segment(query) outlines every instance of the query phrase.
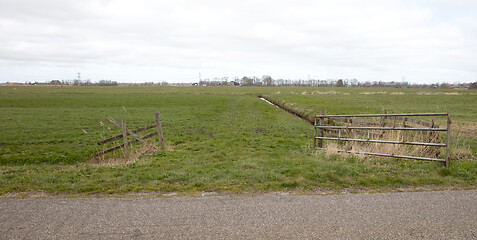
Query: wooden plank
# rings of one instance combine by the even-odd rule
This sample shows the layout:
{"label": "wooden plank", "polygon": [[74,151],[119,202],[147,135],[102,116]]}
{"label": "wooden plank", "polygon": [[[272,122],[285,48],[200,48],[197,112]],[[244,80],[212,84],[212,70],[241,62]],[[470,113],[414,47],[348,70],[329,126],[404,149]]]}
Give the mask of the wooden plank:
{"label": "wooden plank", "polygon": [[151,124],[151,125],[141,128],[131,131],[135,133],[136,133],[148,130],[156,127],[156,124]]}
{"label": "wooden plank", "polygon": [[103,140],[99,142],[97,142],[97,145],[102,145],[106,143],[114,141],[123,137],[123,135],[121,134],[114,136],[110,138]]}
{"label": "wooden plank", "polygon": [[[114,136],[110,138],[103,140],[99,142],[96,143],[99,145],[101,145],[121,138],[124,136],[121,134]],[[137,133],[151,129],[156,127],[157,125],[155,124],[154,124],[141,128],[134,130],[132,130],[132,132]]]}
{"label": "wooden plank", "polygon": [[[319,132],[319,136],[322,137],[324,136],[324,132],[323,128],[320,128]],[[320,139],[318,141],[318,145],[321,149],[323,146],[323,141],[324,140]],[[324,122],[324,118],[322,116],[320,119],[320,126],[323,126]],[[324,111],[320,111],[320,114],[323,115],[324,115]]]}
{"label": "wooden plank", "polygon": [[[106,154],[107,153],[120,149],[124,147],[124,144],[123,144],[116,146],[106,150],[94,154],[95,157]],[[145,136],[142,137],[142,139],[147,139],[157,135],[157,133],[156,132],[145,135]],[[128,144],[129,145],[140,141],[136,139],[129,141]]]}
{"label": "wooden plank", "polygon": [[[153,148],[157,148],[156,147],[145,141],[140,137],[139,136],[128,129],[126,129],[127,133],[143,143],[144,144],[149,146]],[[118,122],[111,118],[109,118],[109,121],[112,122],[112,123],[120,128],[121,128],[121,124],[118,123]]]}
{"label": "wooden plank", "polygon": [[101,152],[95,153],[94,155],[95,157],[106,154],[107,153],[123,148],[124,146],[122,143],[121,145],[113,147],[113,148],[108,149]]}

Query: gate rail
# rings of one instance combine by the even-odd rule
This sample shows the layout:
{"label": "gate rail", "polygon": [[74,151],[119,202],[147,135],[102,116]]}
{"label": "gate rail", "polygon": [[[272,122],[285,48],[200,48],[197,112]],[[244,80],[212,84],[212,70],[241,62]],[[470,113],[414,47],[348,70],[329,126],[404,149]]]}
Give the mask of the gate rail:
{"label": "gate rail", "polygon": [[[446,168],[449,162],[450,130],[450,126],[451,122],[450,117],[450,113],[413,113],[391,114],[370,114],[348,115],[325,115],[323,111],[320,114],[315,116],[314,125],[314,146],[316,150],[318,139],[318,149],[323,149],[323,140],[329,140],[351,142],[374,143],[378,143],[393,144],[393,152],[389,154],[370,152],[365,152],[342,150],[336,150],[339,152],[343,152],[378,156],[422,160],[445,162]],[[447,136],[446,143],[415,142],[409,141],[372,140],[370,138],[370,130],[395,131],[420,131],[439,132],[437,131],[447,132]],[[394,148],[395,144],[414,145],[440,147],[446,147],[446,159],[398,155],[394,155]],[[444,128],[438,126],[434,128],[434,123],[430,124],[422,121],[413,119],[410,122],[418,123],[427,127],[406,127],[405,122],[409,116],[447,116],[447,126]],[[350,121],[350,118],[358,118],[362,117],[380,117],[383,119],[382,126],[378,127],[369,127],[349,126]],[[367,130],[367,139],[353,138],[341,138],[341,130],[355,130],[353,129],[359,130],[362,132]],[[332,120],[332,119],[340,121],[346,120],[346,126],[325,125],[324,123],[326,118]],[[324,137],[324,131],[338,131],[338,137]],[[403,119],[404,116],[404,127],[396,127],[396,119]],[[393,119],[393,127],[385,127],[385,120],[390,118]],[[378,123],[371,123],[363,121],[356,121],[363,123],[370,123],[367,125],[375,125]]]}

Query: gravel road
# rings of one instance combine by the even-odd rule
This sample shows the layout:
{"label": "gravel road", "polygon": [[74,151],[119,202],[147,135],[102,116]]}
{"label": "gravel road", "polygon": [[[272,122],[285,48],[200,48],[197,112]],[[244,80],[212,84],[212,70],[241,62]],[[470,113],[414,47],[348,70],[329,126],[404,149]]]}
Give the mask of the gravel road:
{"label": "gravel road", "polygon": [[77,239],[258,239],[367,239],[372,238],[403,239],[477,239],[477,190],[457,191],[415,192],[310,196],[280,196],[173,198],[67,199],[0,199],[0,239],[62,239],[66,238]]}

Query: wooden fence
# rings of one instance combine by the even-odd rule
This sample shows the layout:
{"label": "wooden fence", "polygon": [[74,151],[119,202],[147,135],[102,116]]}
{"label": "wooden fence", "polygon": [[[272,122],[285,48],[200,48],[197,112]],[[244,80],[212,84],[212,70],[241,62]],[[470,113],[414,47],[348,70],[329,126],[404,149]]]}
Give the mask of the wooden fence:
{"label": "wooden fence", "polygon": [[[323,111],[319,115],[315,116],[314,131],[314,148],[323,149],[323,140],[327,140],[362,143],[375,143],[392,144],[392,152],[389,154],[373,152],[355,151],[337,149],[338,152],[343,152],[379,156],[420,160],[439,161],[444,162],[447,167],[449,163],[450,126],[451,122],[449,113],[418,113],[396,114],[372,114],[350,115],[325,115]],[[413,145],[446,148],[446,155],[445,159],[404,155],[396,155],[394,151],[396,145]],[[434,123],[434,117],[431,122],[426,122],[422,120],[409,118],[410,116],[429,117],[447,116],[447,125],[445,129]],[[422,133],[426,131],[429,141],[425,142],[413,141],[407,141],[405,137],[408,131]],[[388,140],[370,139],[384,136],[386,131],[401,131],[403,134],[403,139],[398,141],[392,140]],[[438,132],[447,132],[446,143],[440,143]],[[360,120],[355,118],[377,118],[381,118],[381,122]],[[336,134],[333,136],[325,136],[324,132]],[[359,136],[364,136],[364,138],[355,138],[353,131]],[[343,135],[351,135],[352,137],[343,137]],[[389,118],[393,122],[386,122]],[[410,126],[409,123],[419,126]],[[437,142],[432,142],[432,139],[437,140]],[[392,126],[385,126],[390,123]],[[342,125],[337,124],[341,121]],[[402,120],[402,123],[397,122]]]}
{"label": "wooden fence", "polygon": [[[122,119],[121,123],[120,123],[109,116],[108,120],[122,130],[122,134],[117,135],[101,141],[96,144],[101,145],[121,139],[124,140],[122,144],[102,151],[94,154],[95,157],[120,149],[124,149],[125,157],[129,159],[129,154],[128,145],[138,142],[140,142],[147,146],[154,148],[156,147],[144,140],[153,137],[157,135],[159,138],[161,150],[165,148],[165,145],[163,137],[162,124],[159,112],[156,112],[156,121],[154,124],[134,130],[129,130],[126,125],[126,121]],[[157,130],[152,133],[142,136],[136,134],[144,131],[155,128]],[[128,141],[127,136],[133,136],[135,140]]]}

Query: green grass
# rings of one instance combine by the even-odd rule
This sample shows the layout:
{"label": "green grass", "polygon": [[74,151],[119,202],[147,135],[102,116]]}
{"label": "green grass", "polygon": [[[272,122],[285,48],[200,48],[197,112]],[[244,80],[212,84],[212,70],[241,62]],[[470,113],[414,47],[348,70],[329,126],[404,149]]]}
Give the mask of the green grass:
{"label": "green grass", "polygon": [[[404,160],[371,158],[367,159],[341,155],[329,156],[311,149],[313,129],[309,124],[285,112],[258,99],[255,95],[262,93],[310,112],[324,110],[328,113],[365,113],[382,112],[383,107],[391,112],[408,112],[435,111],[438,104],[441,111],[450,111],[456,122],[476,122],[472,117],[477,115],[476,96],[470,91],[462,91],[463,95],[414,95],[419,90],[402,90],[407,95],[364,95],[359,92],[391,91],[379,89],[347,89],[252,87],[73,87],[0,87],[0,125],[2,132],[0,139],[0,193],[42,191],[53,193],[119,193],[143,191],[180,192],[184,193],[209,190],[226,191],[267,191],[357,188],[385,189],[403,186],[425,186],[429,185],[473,187],[477,184],[477,161],[460,161],[452,163],[446,170],[441,163]],[[131,129],[153,124],[155,111],[161,111],[165,139],[171,149],[140,157],[135,163],[106,166],[90,164],[92,154],[102,149],[95,145],[98,140],[121,133],[118,129],[107,122],[107,116],[126,121]],[[339,91],[351,94],[321,95],[301,94],[305,91]],[[440,90],[426,90],[436,92],[447,92]]]}
{"label": "green grass", "polygon": [[[266,95],[268,97],[279,102],[286,107],[304,113],[308,118],[313,119],[313,116],[323,110],[326,114],[344,114],[383,113],[385,109],[389,113],[423,113],[448,112],[451,114],[452,124],[451,144],[453,149],[457,149],[456,154],[459,155],[459,149],[470,148],[474,160],[477,155],[477,91],[461,90],[440,90],[434,89],[430,90],[418,89],[384,89],[350,88],[303,88],[293,93],[272,93]],[[435,117],[436,122],[442,126],[446,126],[447,117]],[[317,92],[325,93],[336,92],[335,94],[311,94]],[[430,117],[424,118],[420,118],[430,122]]]}
{"label": "green grass", "polygon": [[[430,90],[418,89],[380,89],[358,88],[299,88],[292,94],[286,92],[278,91],[281,93],[272,92],[267,95],[274,99],[296,104],[301,108],[306,109],[314,113],[318,112],[322,110],[329,114],[351,114],[374,113],[382,113],[385,109],[390,113],[438,112],[450,112],[453,120],[459,122],[466,121],[475,123],[475,116],[477,116],[477,91],[467,90],[440,90],[434,89]],[[329,93],[327,94],[311,94],[314,92]],[[437,95],[422,95],[423,93],[435,94]],[[445,95],[447,94],[462,94],[460,95]],[[334,90],[335,94],[328,94]]]}

